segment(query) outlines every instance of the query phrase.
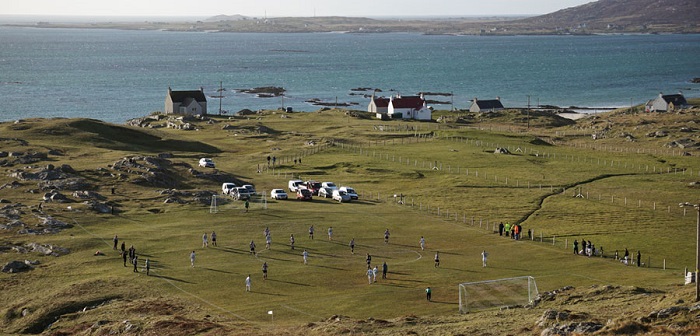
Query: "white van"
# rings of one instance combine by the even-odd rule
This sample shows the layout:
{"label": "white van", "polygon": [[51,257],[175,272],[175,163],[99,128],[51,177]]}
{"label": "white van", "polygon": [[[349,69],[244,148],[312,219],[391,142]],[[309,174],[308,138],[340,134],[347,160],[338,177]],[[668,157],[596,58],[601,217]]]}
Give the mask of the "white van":
{"label": "white van", "polygon": [[222,184],[222,193],[228,195],[231,191],[233,189],[237,187],[235,183],[227,182],[226,182]]}
{"label": "white van", "polygon": [[289,180],[288,184],[288,188],[290,192],[292,192],[296,193],[298,190],[304,183],[302,180]]}
{"label": "white van", "polygon": [[336,184],[332,182],[322,182],[321,186],[325,188],[329,188],[333,190],[337,190],[338,188]]}

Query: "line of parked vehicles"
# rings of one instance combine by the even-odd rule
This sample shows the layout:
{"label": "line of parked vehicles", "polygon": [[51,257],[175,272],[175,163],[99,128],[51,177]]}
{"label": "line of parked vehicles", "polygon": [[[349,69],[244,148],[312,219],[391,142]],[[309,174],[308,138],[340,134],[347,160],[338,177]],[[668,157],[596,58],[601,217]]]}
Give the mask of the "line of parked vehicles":
{"label": "line of parked vehicles", "polygon": [[321,182],[310,180],[311,181],[293,180],[289,180],[288,185],[289,192],[295,192],[297,195],[297,199],[306,200],[311,200],[313,196],[328,198],[331,198],[341,203],[359,199],[358,195],[352,187],[344,186],[338,187],[334,182]]}
{"label": "line of parked vehicles", "polygon": [[[311,200],[315,196],[329,198],[339,202],[348,202],[359,199],[358,195],[352,187],[344,186],[338,187],[332,182],[303,181],[301,180],[290,180],[288,184],[289,192],[294,194],[295,198],[299,200]],[[232,182],[227,182],[222,184],[222,194],[228,195],[237,200],[250,200],[252,196],[258,195],[253,185],[247,184],[242,186],[238,186]],[[279,188],[275,188],[270,191],[270,198],[277,200],[285,200],[290,198],[289,194],[283,189]]]}
{"label": "line of parked vehicles", "polygon": [[[315,196],[329,198],[339,202],[348,202],[359,199],[358,195],[352,187],[344,186],[338,187],[334,182],[320,182],[312,180],[306,181],[296,179],[288,181],[288,188],[290,193],[294,193],[297,200],[311,200]],[[232,182],[226,182],[222,184],[222,194],[228,195],[237,200],[249,200],[257,194],[254,186],[249,184],[238,186]],[[284,189],[271,189],[270,198],[277,200],[287,200],[289,196]],[[201,158],[199,162],[199,167],[212,168],[216,167],[213,161],[209,158]]]}

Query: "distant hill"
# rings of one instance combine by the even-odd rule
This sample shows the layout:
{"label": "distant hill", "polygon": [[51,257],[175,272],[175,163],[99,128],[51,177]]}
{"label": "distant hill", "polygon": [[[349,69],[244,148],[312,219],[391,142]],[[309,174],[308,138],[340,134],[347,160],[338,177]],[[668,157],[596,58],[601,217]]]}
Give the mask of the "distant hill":
{"label": "distant hill", "polygon": [[94,28],[185,31],[251,32],[278,33],[346,32],[355,33],[377,33],[404,32],[429,34],[484,35],[542,35],[567,34],[636,33],[700,33],[700,0],[601,0],[579,6],[565,9],[545,15],[521,19],[503,17],[432,19],[405,18],[401,19],[380,19],[356,17],[281,17],[259,18],[240,15],[219,15],[195,22],[82,23],[55,23],[45,22],[19,25],[46,28]]}
{"label": "distant hill", "polygon": [[700,23],[700,1],[696,0],[601,0],[579,6],[565,9],[553,13],[516,21],[517,25],[529,26],[535,28],[566,30],[574,32],[588,31],[597,32],[605,31],[614,32],[636,31],[643,32],[647,31],[652,32],[678,32],[678,30],[697,28]]}

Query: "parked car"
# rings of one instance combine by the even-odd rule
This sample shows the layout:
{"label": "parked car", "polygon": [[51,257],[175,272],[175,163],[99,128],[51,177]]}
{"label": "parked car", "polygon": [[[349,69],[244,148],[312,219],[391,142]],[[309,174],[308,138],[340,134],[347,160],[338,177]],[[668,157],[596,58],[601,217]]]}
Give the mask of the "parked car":
{"label": "parked car", "polygon": [[251,197],[256,195],[257,194],[255,189],[253,185],[247,184],[242,186],[242,187],[246,188]]}
{"label": "parked car", "polygon": [[230,193],[232,189],[237,187],[235,183],[227,182],[222,184],[222,193],[227,195],[230,194]]}
{"label": "parked car", "polygon": [[323,187],[319,189],[318,196],[321,197],[327,198],[331,198],[332,196],[333,189],[325,187]]}
{"label": "parked car", "polygon": [[297,192],[297,191],[301,185],[303,185],[304,182],[301,180],[289,180],[288,183],[288,188],[290,192]]}
{"label": "parked car", "polygon": [[339,189],[340,191],[344,191],[349,195],[352,200],[358,200],[359,198],[358,194],[355,192],[354,188],[345,186],[341,186]]}
{"label": "parked car", "polygon": [[247,189],[243,187],[236,187],[230,193],[232,197],[236,200],[248,200],[250,199],[250,195]]}
{"label": "parked car", "polygon": [[340,203],[344,202],[348,202],[351,201],[351,197],[344,191],[338,190],[333,190],[332,195],[332,199],[340,202]]}
{"label": "parked car", "polygon": [[338,189],[337,185],[335,183],[331,182],[322,182],[322,187],[330,188],[334,190]]}
{"label": "parked car", "polygon": [[201,158],[199,161],[199,165],[200,167],[211,168],[215,168],[215,165],[212,159],[210,158]]}
{"label": "parked car", "polygon": [[316,181],[311,180],[309,181],[304,182],[304,186],[312,192],[312,195],[317,196],[319,191],[322,186],[321,183]]}
{"label": "parked car", "polygon": [[298,189],[296,198],[299,200],[312,200],[312,194],[310,190],[306,189]]}
{"label": "parked car", "polygon": [[273,199],[280,200],[284,200],[288,199],[288,196],[286,192],[282,189],[272,189],[270,195],[271,198]]}

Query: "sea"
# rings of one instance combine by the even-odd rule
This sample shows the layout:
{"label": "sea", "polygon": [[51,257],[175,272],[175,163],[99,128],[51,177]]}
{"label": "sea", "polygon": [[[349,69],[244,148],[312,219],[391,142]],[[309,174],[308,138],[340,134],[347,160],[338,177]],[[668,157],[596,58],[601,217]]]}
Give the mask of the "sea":
{"label": "sea", "polygon": [[[435,109],[467,109],[472,99],[501,99],[505,107],[550,106],[589,108],[588,112],[640,104],[656,97],[661,92],[669,94],[681,91],[687,98],[700,97],[700,85],[690,81],[700,75],[700,35],[501,36],[426,35],[411,33],[317,33],[297,34],[148,31],[144,30],[75,29],[0,26],[0,122],[39,117],[83,117],[118,123],[163,110],[167,90],[196,90],[202,87],[208,97],[209,113],[233,115],[243,109],[255,110],[291,107],[295,111],[316,111],[323,107],[314,103],[346,105],[348,109],[366,110],[370,96],[376,88],[378,96],[413,95],[423,92],[440,95],[426,95]],[[281,87],[286,91],[282,97],[262,97],[239,90],[267,86]]]}

